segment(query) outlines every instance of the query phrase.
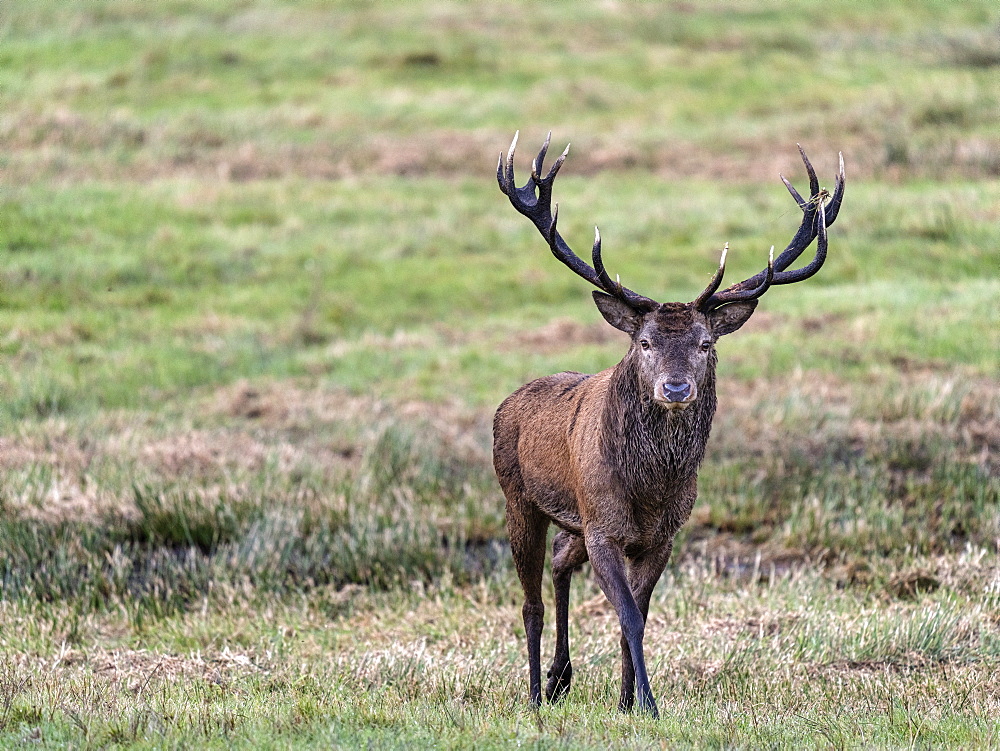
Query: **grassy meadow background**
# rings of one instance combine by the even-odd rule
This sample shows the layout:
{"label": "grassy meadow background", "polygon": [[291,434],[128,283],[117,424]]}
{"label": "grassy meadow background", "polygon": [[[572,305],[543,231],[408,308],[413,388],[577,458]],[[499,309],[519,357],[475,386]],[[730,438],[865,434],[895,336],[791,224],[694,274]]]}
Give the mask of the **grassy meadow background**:
{"label": "grassy meadow background", "polygon": [[[269,2],[265,0],[39,0],[0,3],[0,747],[407,747],[666,748],[985,747],[1000,744],[1000,15],[996,0],[581,2]],[[787,244],[801,216],[776,175],[807,189],[795,143],[806,148],[827,188],[843,151],[849,183],[823,272],[803,284],[771,290],[747,327],[720,343],[719,407],[695,509],[653,600],[646,638],[662,721],[618,714],[618,621],[589,575],[575,579],[570,618],[576,682],[564,704],[529,712],[520,594],[507,549],[502,500],[490,463],[492,409],[521,382],[563,369],[593,372],[615,364],[628,344],[594,311],[587,286],[554,260],[529,222],[516,214],[494,184],[496,157],[520,128],[519,179],[550,128],[555,149],[574,144],[556,187],[563,234],[583,252],[600,224],[609,268],[635,289],[662,300],[691,300],[705,285],[727,240],[733,281],[763,269],[768,246]],[[552,608],[542,648],[551,660]]]}

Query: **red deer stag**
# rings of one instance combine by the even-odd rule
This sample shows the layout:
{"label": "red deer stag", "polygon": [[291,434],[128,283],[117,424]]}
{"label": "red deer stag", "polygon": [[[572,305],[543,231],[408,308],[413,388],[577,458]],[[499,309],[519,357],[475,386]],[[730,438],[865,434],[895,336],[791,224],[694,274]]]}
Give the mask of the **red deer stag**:
{"label": "red deer stag", "polygon": [[[622,677],[619,709],[630,712],[638,689],[640,709],[658,717],[643,653],[643,635],[651,594],[670,556],[674,536],[690,514],[697,495],[697,479],[716,406],[716,339],[739,329],[753,313],[761,296],[772,286],[803,281],[819,271],[827,254],[827,229],[839,212],[846,183],[842,155],[834,194],[821,191],[815,171],[800,147],[810,184],[810,198],[806,201],[785,178],[781,178],[804,215],[790,245],[760,273],[720,291],[727,251],[706,289],[691,303],[660,303],[630,290],[609,275],[602,262],[600,233],[596,230],[590,267],[572,251],[556,229],[558,206],[551,208],[552,183],[568,152],[567,148],[543,178],[542,165],[550,140],[550,133],[532,166],[531,177],[523,187],[516,187],[513,165],[517,136],[498,164],[497,180],[515,209],[533,222],[558,260],[599,289],[592,296],[605,321],[632,337],[629,350],[619,364],[594,375],[566,372],[534,380],[518,389],[499,406],[494,419],[494,466],[504,494],[511,551],[525,597],[522,611],[527,640],[530,701],[535,708],[541,704],[540,645],[544,610],[541,592],[547,528],[552,521],[559,529],[553,540],[552,572],[556,612],[555,655],[547,676],[546,699],[557,702],[569,689],[572,675],[568,639],[568,604],[572,571],[589,559],[599,585],[617,612],[621,627]],[[817,237],[815,258],[799,269],[786,270]]]}

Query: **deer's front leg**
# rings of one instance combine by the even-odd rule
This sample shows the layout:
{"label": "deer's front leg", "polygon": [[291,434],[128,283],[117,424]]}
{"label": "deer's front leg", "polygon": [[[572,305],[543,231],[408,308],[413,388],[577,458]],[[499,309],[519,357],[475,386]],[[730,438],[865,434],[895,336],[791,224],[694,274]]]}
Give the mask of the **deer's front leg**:
{"label": "deer's front leg", "polygon": [[[634,672],[636,687],[638,691],[640,709],[658,719],[659,713],[650,687],[642,645],[644,633],[645,618],[632,593],[627,576],[624,553],[617,544],[602,534],[588,531],[585,537],[587,551],[600,587],[614,607],[619,617],[623,643],[628,648]],[[621,707],[624,711],[630,707]]]}
{"label": "deer's front leg", "polygon": [[[647,620],[651,595],[669,559],[672,547],[672,541],[661,550],[653,551],[633,561],[628,573],[631,592],[642,615],[644,625]],[[622,682],[619,706],[622,711],[631,711],[634,703],[634,694],[636,682],[636,676],[629,646],[624,636],[621,643],[622,651]]]}

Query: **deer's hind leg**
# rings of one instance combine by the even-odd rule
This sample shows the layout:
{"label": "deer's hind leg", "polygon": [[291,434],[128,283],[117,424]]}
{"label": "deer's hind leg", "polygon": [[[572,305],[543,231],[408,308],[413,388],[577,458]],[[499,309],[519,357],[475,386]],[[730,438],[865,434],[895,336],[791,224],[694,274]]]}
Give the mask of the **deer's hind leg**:
{"label": "deer's hind leg", "polygon": [[588,560],[586,548],[583,538],[579,535],[563,530],[556,535],[553,542],[552,573],[556,606],[556,644],[555,653],[551,667],[548,672],[548,682],[546,688],[546,698],[551,702],[556,702],[563,698],[570,688],[572,673],[569,650],[568,631],[568,611],[571,579],[574,569]]}
{"label": "deer's hind leg", "polygon": [[526,635],[529,664],[529,700],[532,706],[537,707],[541,704],[540,646],[544,612],[542,597],[542,584],[546,546],[546,536],[549,520],[532,504],[525,499],[523,494],[514,489],[504,488],[507,498],[507,523],[512,555],[525,598],[522,611]]}

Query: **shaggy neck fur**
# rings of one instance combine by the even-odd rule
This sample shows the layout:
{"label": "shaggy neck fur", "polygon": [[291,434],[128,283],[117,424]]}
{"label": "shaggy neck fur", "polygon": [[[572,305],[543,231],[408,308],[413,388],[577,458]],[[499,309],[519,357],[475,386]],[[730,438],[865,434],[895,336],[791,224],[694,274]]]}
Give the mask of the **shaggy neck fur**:
{"label": "shaggy neck fur", "polygon": [[618,475],[616,479],[623,497],[633,502],[639,502],[645,499],[665,499],[695,475],[703,459],[716,406],[715,380],[716,354],[711,353],[704,382],[698,386],[699,397],[685,410],[669,410],[654,401],[649,389],[641,385],[636,354],[631,352],[614,370],[603,414],[603,452]]}

